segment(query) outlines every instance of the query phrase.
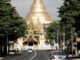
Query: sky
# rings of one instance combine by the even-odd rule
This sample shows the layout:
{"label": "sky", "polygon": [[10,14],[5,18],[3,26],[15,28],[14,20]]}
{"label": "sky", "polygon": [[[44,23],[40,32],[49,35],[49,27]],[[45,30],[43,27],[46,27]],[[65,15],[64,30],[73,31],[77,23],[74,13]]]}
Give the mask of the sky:
{"label": "sky", "polygon": [[[42,0],[45,7],[49,15],[55,20],[59,20],[60,18],[58,16],[58,11],[57,13],[58,9],[57,8],[61,6],[63,4],[63,0]],[[16,9],[20,15],[22,17],[26,17],[30,10],[32,4],[34,0],[11,0],[11,3]]]}

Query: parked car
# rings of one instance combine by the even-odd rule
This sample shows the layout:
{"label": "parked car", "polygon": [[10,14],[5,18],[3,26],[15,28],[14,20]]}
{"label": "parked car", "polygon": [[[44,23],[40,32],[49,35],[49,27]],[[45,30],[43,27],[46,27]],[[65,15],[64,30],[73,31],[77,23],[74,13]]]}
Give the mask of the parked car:
{"label": "parked car", "polygon": [[53,51],[52,53],[51,51],[50,60],[65,60],[66,56],[65,52],[59,51]]}

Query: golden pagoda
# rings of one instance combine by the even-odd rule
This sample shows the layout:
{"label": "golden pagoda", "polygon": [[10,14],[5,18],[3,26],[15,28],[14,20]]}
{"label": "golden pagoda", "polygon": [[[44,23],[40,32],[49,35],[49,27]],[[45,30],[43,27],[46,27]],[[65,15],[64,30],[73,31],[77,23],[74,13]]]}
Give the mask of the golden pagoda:
{"label": "golden pagoda", "polygon": [[[41,42],[39,41],[44,41],[45,40],[44,33],[44,24],[48,24],[52,22],[52,19],[48,14],[45,8],[45,6],[44,6],[42,1],[40,0],[34,0],[34,2],[33,3],[30,11],[26,17],[26,22],[28,26],[28,30],[26,31],[29,33],[24,36],[28,37],[24,40],[24,44],[25,42],[29,43],[29,38],[31,37],[35,44],[36,42],[37,44]],[[32,43],[32,45],[33,45],[33,44]]]}
{"label": "golden pagoda", "polygon": [[[52,19],[48,14],[46,10],[44,5],[43,4],[41,0],[34,0],[34,2],[33,3],[30,11],[26,17],[26,21],[32,20],[36,21],[35,20],[39,19],[41,22],[42,23],[51,22],[52,20]],[[44,21],[41,21],[42,20]]]}

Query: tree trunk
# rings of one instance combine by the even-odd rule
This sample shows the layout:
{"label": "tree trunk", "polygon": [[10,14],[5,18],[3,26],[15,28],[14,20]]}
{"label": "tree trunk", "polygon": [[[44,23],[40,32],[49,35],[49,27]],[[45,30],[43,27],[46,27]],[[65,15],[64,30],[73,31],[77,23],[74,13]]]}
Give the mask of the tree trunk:
{"label": "tree trunk", "polygon": [[5,42],[5,44],[3,46],[3,54],[4,56],[7,55],[7,42]]}

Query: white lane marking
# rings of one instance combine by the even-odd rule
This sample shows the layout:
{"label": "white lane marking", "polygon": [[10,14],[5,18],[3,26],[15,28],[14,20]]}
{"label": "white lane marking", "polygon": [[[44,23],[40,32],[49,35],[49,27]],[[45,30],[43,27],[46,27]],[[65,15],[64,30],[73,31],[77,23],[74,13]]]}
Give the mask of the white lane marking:
{"label": "white lane marking", "polygon": [[50,60],[48,56],[43,52],[43,54],[48,58],[46,59]]}
{"label": "white lane marking", "polygon": [[36,57],[37,53],[35,50],[35,54],[28,60],[32,60]]}

